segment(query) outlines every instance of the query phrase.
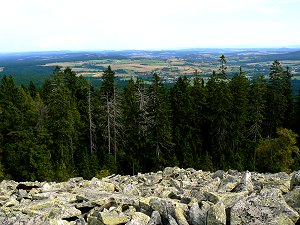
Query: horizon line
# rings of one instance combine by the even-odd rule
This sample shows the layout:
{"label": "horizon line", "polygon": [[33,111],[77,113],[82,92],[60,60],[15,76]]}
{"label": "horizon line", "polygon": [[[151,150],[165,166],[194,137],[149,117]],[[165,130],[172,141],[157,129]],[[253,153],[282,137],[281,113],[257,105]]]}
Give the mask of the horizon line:
{"label": "horizon line", "polygon": [[9,54],[28,53],[35,53],[56,52],[112,52],[133,51],[186,51],[190,50],[194,51],[201,50],[223,50],[221,49],[228,50],[237,50],[258,49],[275,49],[273,50],[280,49],[300,49],[300,45],[295,45],[293,46],[260,46],[232,47],[200,47],[180,48],[166,48],[146,49],[148,48],[142,49],[91,49],[85,49],[69,50],[65,49],[57,50],[38,50],[18,51],[6,51],[0,52],[0,54]]}

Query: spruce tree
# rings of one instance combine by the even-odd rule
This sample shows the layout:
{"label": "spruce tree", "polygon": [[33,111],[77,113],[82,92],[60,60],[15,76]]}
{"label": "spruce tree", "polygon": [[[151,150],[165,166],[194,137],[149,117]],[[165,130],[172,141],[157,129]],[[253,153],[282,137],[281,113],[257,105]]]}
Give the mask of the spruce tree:
{"label": "spruce tree", "polygon": [[144,141],[140,129],[141,125],[142,127],[141,114],[137,92],[137,86],[135,82],[131,79],[128,83],[124,88],[123,94],[122,109],[122,124],[124,128],[124,134],[123,138],[124,148],[126,152],[126,161],[124,160],[123,166],[126,172],[130,174],[135,174],[135,171],[141,171],[145,168],[142,168],[142,161],[143,161],[141,157],[143,153],[143,149],[141,141]]}
{"label": "spruce tree", "polygon": [[219,69],[220,73],[219,74],[219,78],[223,79],[227,79],[227,71],[226,73],[227,69],[227,65],[226,67],[227,62],[226,57],[222,54],[219,59],[219,60],[221,64],[220,68]]}
{"label": "spruce tree", "polygon": [[191,90],[191,95],[192,101],[191,108],[192,114],[190,115],[191,119],[191,123],[193,127],[192,132],[192,145],[195,152],[194,154],[198,155],[199,159],[198,158],[199,163],[194,167],[195,169],[212,170],[213,168],[211,157],[208,153],[208,149],[206,148],[208,140],[210,137],[208,133],[207,112],[208,105],[207,98],[207,89],[204,84],[204,80],[198,74],[194,74],[193,83]]}
{"label": "spruce tree", "polygon": [[245,158],[246,152],[246,144],[248,133],[247,127],[249,119],[249,98],[250,84],[248,80],[243,72],[241,67],[239,73],[235,74],[231,81],[229,83],[229,88],[231,89],[232,101],[232,106],[230,118],[231,118],[230,131],[229,139],[231,143],[228,147],[229,153],[229,161],[232,168],[240,170],[240,171],[244,169],[244,165],[246,162],[241,161]]}
{"label": "spruce tree", "polygon": [[72,91],[68,87],[65,81],[64,77],[63,72],[57,70],[55,76],[51,83],[52,89],[47,100],[48,111],[49,113],[49,117],[47,126],[49,130],[54,141],[51,145],[51,153],[54,167],[56,174],[57,180],[64,180],[70,177],[75,175],[75,157],[74,157],[77,153],[78,147],[79,133],[79,129],[81,126],[80,115],[77,109],[76,104],[76,100],[72,95]]}
{"label": "spruce tree", "polygon": [[256,164],[256,147],[258,143],[262,140],[263,136],[264,122],[266,118],[267,82],[263,76],[258,76],[251,85],[250,89],[249,108],[249,122],[248,129],[249,129],[247,137],[247,153],[249,153],[245,156],[248,160],[249,158],[247,167],[255,172],[256,168],[255,166]]}
{"label": "spruce tree", "polygon": [[173,143],[175,144],[174,148],[176,155],[181,167],[194,167],[198,164],[199,156],[193,147],[193,134],[192,113],[192,103],[191,88],[189,80],[185,77],[178,77],[177,81],[171,90],[171,101],[172,117]]}
{"label": "spruce tree", "polygon": [[[104,124],[102,125],[104,132],[104,136],[105,144],[104,149],[107,150],[103,153],[110,155],[107,156],[108,162],[111,162],[111,158],[114,158],[114,162],[115,166],[110,167],[112,168],[116,168],[117,162],[117,156],[123,152],[118,148],[121,146],[119,142],[122,131],[121,122],[121,112],[120,99],[118,93],[117,86],[115,80],[115,73],[109,65],[107,69],[103,73],[102,79],[103,81],[100,90],[101,94],[101,98],[103,103],[103,108]],[[109,171],[112,172],[117,172],[115,171]]]}
{"label": "spruce tree", "polygon": [[211,142],[210,145],[210,150],[209,154],[211,154],[215,163],[216,167],[219,169],[227,169],[228,165],[227,161],[230,157],[230,153],[229,150],[231,145],[230,138],[231,111],[233,102],[232,98],[232,94],[230,90],[226,81],[217,79],[213,76],[207,83],[207,100],[209,103],[207,112],[208,126],[208,130]]}
{"label": "spruce tree", "polygon": [[267,106],[266,127],[267,135],[271,137],[276,133],[276,129],[280,127],[288,127],[291,122],[291,115],[293,106],[292,103],[291,80],[290,73],[284,70],[279,61],[275,60],[271,66],[269,76],[270,78],[268,87]]}
{"label": "spruce tree", "polygon": [[152,84],[149,86],[148,93],[149,98],[147,106],[147,119],[148,123],[147,138],[147,150],[148,148],[147,157],[150,164],[146,163],[147,168],[160,169],[164,166],[171,166],[177,163],[177,160],[173,151],[173,147],[171,131],[171,115],[167,92],[165,88],[160,79],[159,75],[154,74]]}

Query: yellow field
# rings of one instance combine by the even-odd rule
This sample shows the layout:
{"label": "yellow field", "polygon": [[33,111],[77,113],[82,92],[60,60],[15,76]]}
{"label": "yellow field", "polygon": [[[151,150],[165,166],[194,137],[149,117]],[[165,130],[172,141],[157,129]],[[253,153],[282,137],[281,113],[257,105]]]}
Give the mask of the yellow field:
{"label": "yellow field", "polygon": [[101,76],[104,69],[110,65],[113,70],[122,70],[121,74],[116,73],[116,76],[134,76],[138,74],[150,74],[155,72],[158,73],[162,73],[170,75],[179,75],[177,74],[186,75],[193,74],[196,69],[200,72],[202,72],[198,65],[193,66],[187,65],[185,61],[180,59],[175,58],[171,58],[167,60],[147,59],[134,59],[116,60],[112,60],[108,59],[102,60],[79,61],[75,62],[67,62],[49,63],[41,66],[58,66],[64,68],[69,67],[79,75],[88,76]]}

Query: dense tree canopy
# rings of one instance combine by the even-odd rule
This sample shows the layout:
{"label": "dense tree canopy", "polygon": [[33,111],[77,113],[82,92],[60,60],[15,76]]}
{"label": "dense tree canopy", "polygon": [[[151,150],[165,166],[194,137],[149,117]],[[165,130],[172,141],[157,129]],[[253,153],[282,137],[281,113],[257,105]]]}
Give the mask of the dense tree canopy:
{"label": "dense tree canopy", "polygon": [[214,72],[209,80],[204,80],[196,71],[193,78],[179,77],[171,88],[167,89],[158,74],[154,74],[151,84],[146,84],[141,80],[130,79],[124,88],[119,88],[115,78],[115,73],[110,66],[103,73],[101,86],[92,88],[87,80],[79,76],[69,68],[64,69],[56,68],[51,78],[45,82],[41,89],[37,88],[32,81],[27,87],[23,85],[17,87],[12,77],[6,76],[0,82],[0,179],[31,180],[65,180],[74,176],[81,176],[88,178],[95,176],[104,176],[110,173],[133,174],[158,170],[166,166],[192,167],[196,169],[211,170],[223,169],[254,170],[265,172],[289,171],[300,167],[299,152],[296,141],[300,131],[299,126],[300,99],[291,95],[291,73],[276,60],[271,66],[269,76],[261,76],[253,80],[247,78],[242,69],[229,80],[226,71],[226,58],[222,55],[220,59],[221,66],[218,72]]}

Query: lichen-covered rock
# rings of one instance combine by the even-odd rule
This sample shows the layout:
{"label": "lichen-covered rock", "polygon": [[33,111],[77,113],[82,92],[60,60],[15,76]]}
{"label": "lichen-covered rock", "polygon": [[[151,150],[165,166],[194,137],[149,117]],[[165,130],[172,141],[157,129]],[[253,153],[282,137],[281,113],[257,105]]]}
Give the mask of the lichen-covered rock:
{"label": "lichen-covered rock", "polygon": [[19,205],[19,201],[16,201],[18,200],[14,197],[9,197],[11,198],[7,199],[3,205],[5,207],[9,207],[18,206]]}
{"label": "lichen-covered rock", "polygon": [[110,225],[121,224],[129,222],[130,218],[123,213],[116,210],[110,210],[108,211],[104,211],[99,213],[100,217],[99,218],[102,223],[106,225]]}
{"label": "lichen-covered rock", "polygon": [[234,206],[239,200],[244,199],[248,196],[248,192],[246,191],[244,191],[242,192],[235,193],[233,192],[220,193],[216,192],[206,192],[205,194],[206,200],[207,200],[215,204],[219,202],[222,202],[225,206],[225,208],[230,208]]}
{"label": "lichen-covered rock", "polygon": [[187,220],[187,216],[188,206],[185,204],[178,203],[180,204],[176,204],[175,209],[175,218],[178,224],[179,225],[189,225],[188,221]]}
{"label": "lichen-covered rock", "polygon": [[214,179],[211,179],[201,184],[199,184],[193,188],[190,192],[191,197],[197,198],[198,202],[206,200],[205,199],[204,193],[208,192],[209,191],[217,191],[218,188],[221,182],[219,177],[218,177]]}
{"label": "lichen-covered rock", "polygon": [[128,184],[127,186],[126,184],[123,190],[123,193],[126,195],[132,195],[139,196],[140,194],[140,192],[137,187],[131,184]]}
{"label": "lichen-covered rock", "polygon": [[285,202],[280,190],[278,189],[263,189],[260,194],[250,196],[246,199],[240,201],[232,207],[230,214],[231,218],[231,225],[250,224],[254,225],[265,224],[272,224],[274,225],[282,223],[275,223],[275,218],[277,222],[278,221],[282,221],[282,218],[286,218],[286,221],[292,221],[294,224],[299,219],[299,214],[289,206]]}
{"label": "lichen-covered rock", "polygon": [[166,224],[171,225],[178,225],[178,224],[174,218],[170,215],[167,216],[167,220]]}
{"label": "lichen-covered rock", "polygon": [[264,189],[279,189],[284,194],[288,192],[289,192],[290,188],[291,181],[291,177],[287,173],[281,172],[280,173],[270,174],[265,174],[265,178],[263,182],[261,184]]}
{"label": "lichen-covered rock", "polygon": [[219,202],[214,205],[213,204],[209,210],[208,209],[207,218],[207,224],[216,225],[225,225],[226,223],[226,216],[225,207],[223,203],[221,202]]}
{"label": "lichen-covered rock", "polygon": [[292,191],[291,191],[284,196],[285,200],[288,205],[294,209],[299,213],[300,213],[300,186],[297,186],[293,188]]}
{"label": "lichen-covered rock", "polygon": [[59,225],[87,225],[119,224],[136,225],[190,225],[229,224],[234,225],[253,224],[257,225],[262,224],[274,225],[279,224],[294,224],[299,220],[300,204],[300,171],[289,174],[284,173],[268,174],[261,174],[254,172],[240,172],[235,170],[211,172],[191,169],[183,169],[176,167],[168,167],[156,173],[138,174],[134,176],[111,175],[102,179],[94,178],[90,180],[85,180],[81,177],[72,178],[65,182],[26,182],[4,181],[0,182],[0,224]]}
{"label": "lichen-covered rock", "polygon": [[160,225],[162,224],[161,217],[158,211],[153,211],[151,215],[151,217],[147,225]]}
{"label": "lichen-covered rock", "polygon": [[212,177],[213,179],[219,177],[221,180],[224,179],[225,172],[222,170],[217,170],[216,172],[212,174]]}
{"label": "lichen-covered rock", "polygon": [[239,183],[238,178],[231,175],[227,175],[226,178],[222,179],[220,184],[217,190],[217,192],[229,192],[233,190],[238,184]]}
{"label": "lichen-covered rock", "polygon": [[201,202],[201,209],[199,206],[198,202],[195,202],[191,204],[188,215],[188,220],[190,224],[195,225],[206,225],[206,223],[207,213],[211,206],[211,205],[206,202]]}
{"label": "lichen-covered rock", "polygon": [[292,176],[290,184],[290,189],[292,190],[294,187],[299,186],[300,186],[300,171],[295,171]]}
{"label": "lichen-covered rock", "polygon": [[248,171],[246,171],[243,175],[241,179],[239,184],[233,189],[235,193],[236,192],[241,192],[248,191],[249,193],[253,192],[254,188],[251,180],[251,173]]}
{"label": "lichen-covered rock", "polygon": [[147,225],[150,220],[150,217],[147,215],[140,212],[135,212],[132,216],[131,220],[125,225]]}
{"label": "lichen-covered rock", "polygon": [[163,222],[168,221],[168,215],[172,216],[174,219],[175,215],[175,209],[174,205],[173,205],[171,200],[156,198],[152,198],[149,203],[150,207],[155,211],[158,211],[161,216]]}

